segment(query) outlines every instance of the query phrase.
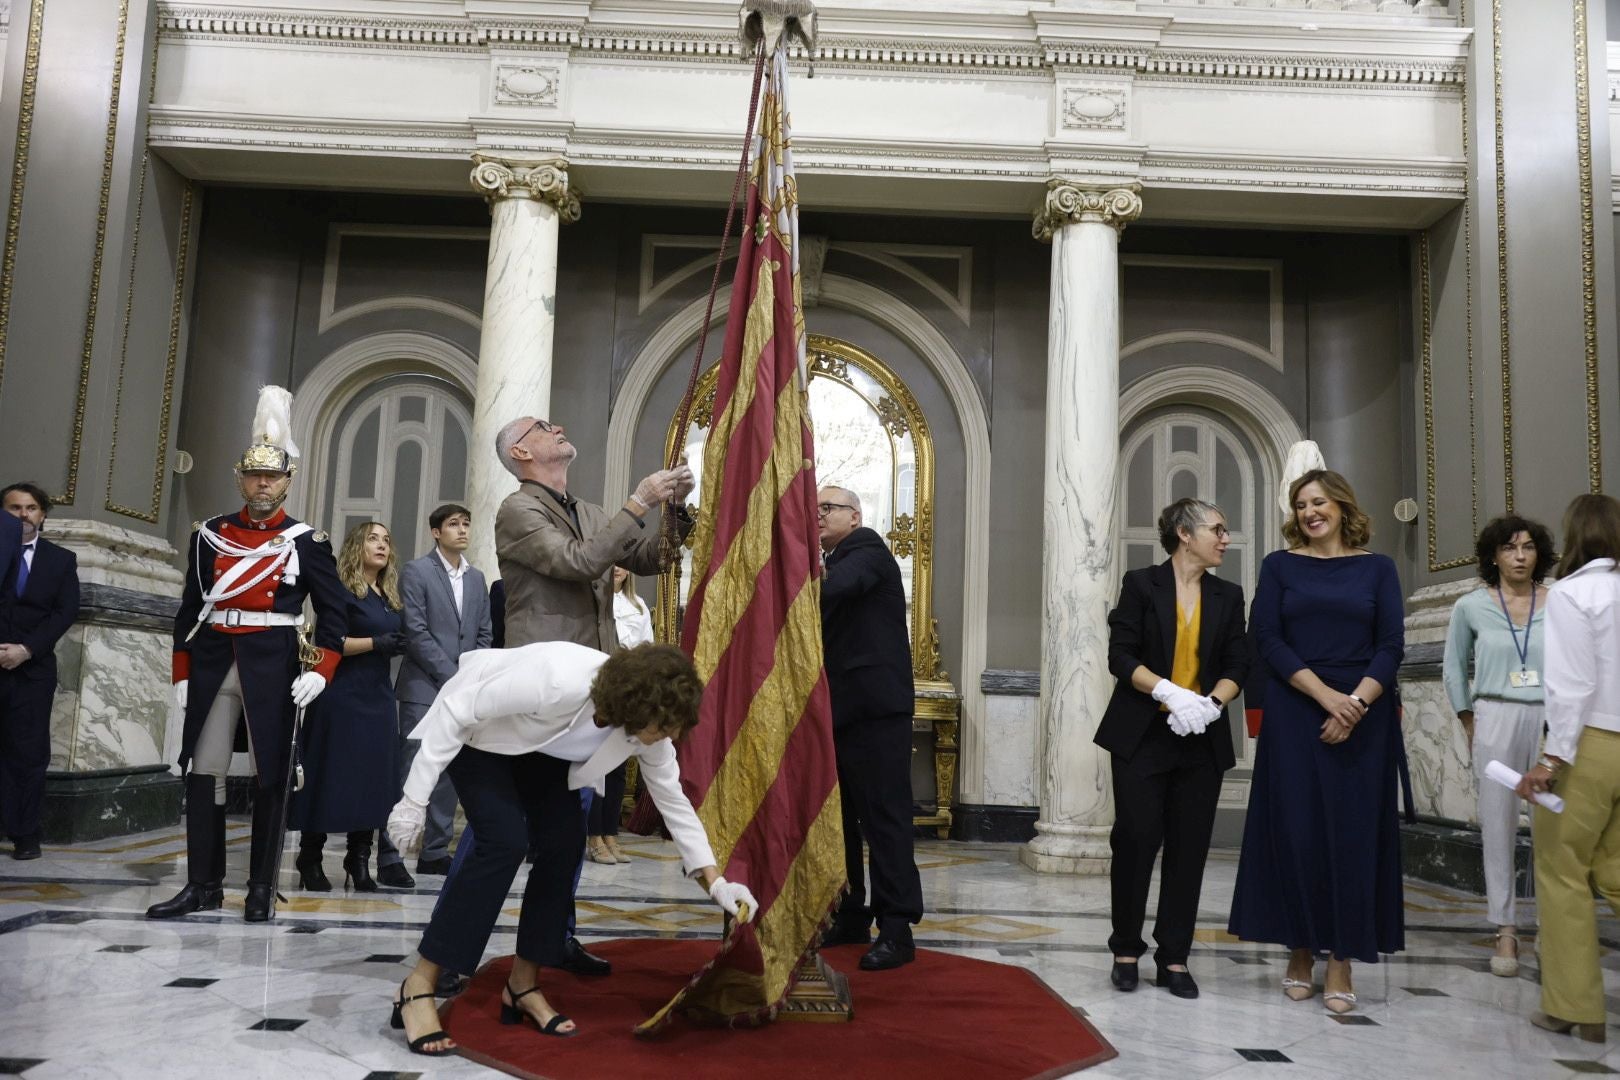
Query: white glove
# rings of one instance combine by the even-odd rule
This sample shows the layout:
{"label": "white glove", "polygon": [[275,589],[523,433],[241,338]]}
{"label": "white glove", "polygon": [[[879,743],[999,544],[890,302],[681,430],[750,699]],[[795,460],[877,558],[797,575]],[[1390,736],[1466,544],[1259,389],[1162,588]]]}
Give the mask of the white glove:
{"label": "white glove", "polygon": [[1209,724],[1221,714],[1221,708],[1209,697],[1202,697],[1174,709],[1172,713],[1190,733],[1203,733]]}
{"label": "white glove", "polygon": [[183,679],[173,685],[175,702],[182,711],[186,709],[188,700],[189,679]]}
{"label": "white glove", "polygon": [[1184,720],[1191,716],[1197,702],[1206,700],[1196,692],[1177,685],[1166,679],[1161,679],[1155,686],[1152,692],[1154,700],[1167,706],[1171,712],[1182,712]]}
{"label": "white glove", "polygon": [[291,688],[291,696],[295,705],[300,708],[306,708],[320,695],[327,685],[325,677],[313,671],[301,673],[294,681]]}
{"label": "white glove", "polygon": [[729,882],[723,877],[717,877],[709,889],[709,894],[722,909],[745,923],[751,922],[758,910],[758,903],[745,884]]}
{"label": "white glove", "polygon": [[648,510],[670,498],[674,492],[676,472],[672,470],[659,470],[643,478],[631,496],[639,505]]}
{"label": "white glove", "polygon": [[671,498],[678,503],[683,503],[696,485],[696,478],[690,467],[683,463],[674,470],[674,484]]}
{"label": "white glove", "polygon": [[1174,709],[1167,713],[1167,723],[1175,734],[1184,737],[1191,734],[1192,728]]}
{"label": "white glove", "polygon": [[403,854],[414,853],[419,846],[425,827],[427,806],[405,796],[395,805],[388,818],[386,825],[387,836],[397,850]]}

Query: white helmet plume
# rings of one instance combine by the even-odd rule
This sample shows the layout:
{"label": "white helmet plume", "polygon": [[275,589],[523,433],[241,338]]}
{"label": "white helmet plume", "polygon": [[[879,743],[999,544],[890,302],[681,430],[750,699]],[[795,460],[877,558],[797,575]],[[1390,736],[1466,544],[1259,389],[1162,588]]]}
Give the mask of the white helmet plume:
{"label": "white helmet plume", "polygon": [[283,387],[268,385],[261,388],[252,426],[253,437],[257,443],[278,447],[286,451],[289,457],[298,458],[301,454],[291,437],[291,418],[292,394]]}
{"label": "white helmet plume", "polygon": [[1303,440],[1293,443],[1286,455],[1282,471],[1278,502],[1285,519],[1292,514],[1290,492],[1293,485],[1299,478],[1311,471],[1326,468],[1325,460],[1317,444],[1311,440]]}

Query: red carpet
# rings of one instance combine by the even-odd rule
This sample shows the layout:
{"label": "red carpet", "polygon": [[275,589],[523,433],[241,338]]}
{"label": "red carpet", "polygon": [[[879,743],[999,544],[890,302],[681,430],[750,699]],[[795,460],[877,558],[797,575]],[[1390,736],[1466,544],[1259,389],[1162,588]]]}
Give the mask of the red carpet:
{"label": "red carpet", "polygon": [[513,1075],[540,1080],[754,1080],[790,1076],[797,1080],[938,1080],[943,1076],[972,1077],[976,1080],[1026,1080],[1058,1076],[1116,1057],[1116,1051],[1079,1015],[1037,977],[1017,967],[919,949],[915,963],[894,972],[868,973],[858,970],[859,946],[845,946],[826,951],[828,964],[849,976],[855,1009],[854,1021],[842,1024],[774,1023],[758,1029],[702,1030],[680,1020],[652,1039],[636,1039],[631,1029],[667,1001],[679,986],[714,953],[710,941],[621,940],[590,943],[591,950],[614,963],[612,976],[591,980],[556,971],[545,971],[541,985],[550,1002],[575,1020],[581,1032],[570,1040],[540,1036],[533,1028],[499,1025],[499,994],[510,967],[510,957],[488,963],[444,1013],[445,1027],[469,1058]]}

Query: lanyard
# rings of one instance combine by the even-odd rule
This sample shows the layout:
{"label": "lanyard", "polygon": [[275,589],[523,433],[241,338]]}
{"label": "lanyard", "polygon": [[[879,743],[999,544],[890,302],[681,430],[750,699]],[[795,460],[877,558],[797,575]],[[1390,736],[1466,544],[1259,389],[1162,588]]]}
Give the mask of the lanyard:
{"label": "lanyard", "polygon": [[1499,586],[1496,590],[1498,599],[1508,624],[1515,650],[1521,660],[1521,672],[1528,670],[1528,655],[1530,648],[1531,629],[1535,612],[1536,592],[1533,584],[1525,632],[1524,645],[1520,646],[1516,627],[1508,610],[1503,593]]}

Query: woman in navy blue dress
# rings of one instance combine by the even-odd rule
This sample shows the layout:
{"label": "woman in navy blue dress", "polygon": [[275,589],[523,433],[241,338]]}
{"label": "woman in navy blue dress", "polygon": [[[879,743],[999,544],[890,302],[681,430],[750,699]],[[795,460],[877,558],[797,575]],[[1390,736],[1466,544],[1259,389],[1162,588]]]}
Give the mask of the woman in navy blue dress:
{"label": "woman in navy blue dress", "polygon": [[342,660],[330,686],[310,709],[305,719],[303,759],[307,785],[294,796],[289,826],[302,831],[297,862],[301,889],[326,892],[332,888],[321,865],[321,851],[329,832],[347,832],[347,849],[343,864],[346,880],[353,879],[355,891],[374,891],[378,888],[368,869],[374,830],[383,827],[399,794],[397,715],[389,662],[404,646],[398,567],[387,528],[375,522],[358,525],[347,534],[337,559],[339,575],[348,591]]}
{"label": "woman in navy blue dress", "polygon": [[1229,930],[1244,940],[1280,943],[1292,950],[1283,991],[1294,1001],[1314,996],[1313,967],[1316,956],[1327,954],[1324,1005],[1337,1014],[1355,1008],[1350,960],[1370,962],[1404,947],[1403,901],[1396,796],[1401,734],[1392,691],[1404,648],[1402,593],[1394,564],[1389,558],[1364,551],[1371,525],[1342,475],[1313,469],[1291,485],[1292,518],[1283,530],[1291,549],[1270,554],[1262,566],[1249,621],[1259,656],[1250,682],[1265,681],[1265,705]]}

